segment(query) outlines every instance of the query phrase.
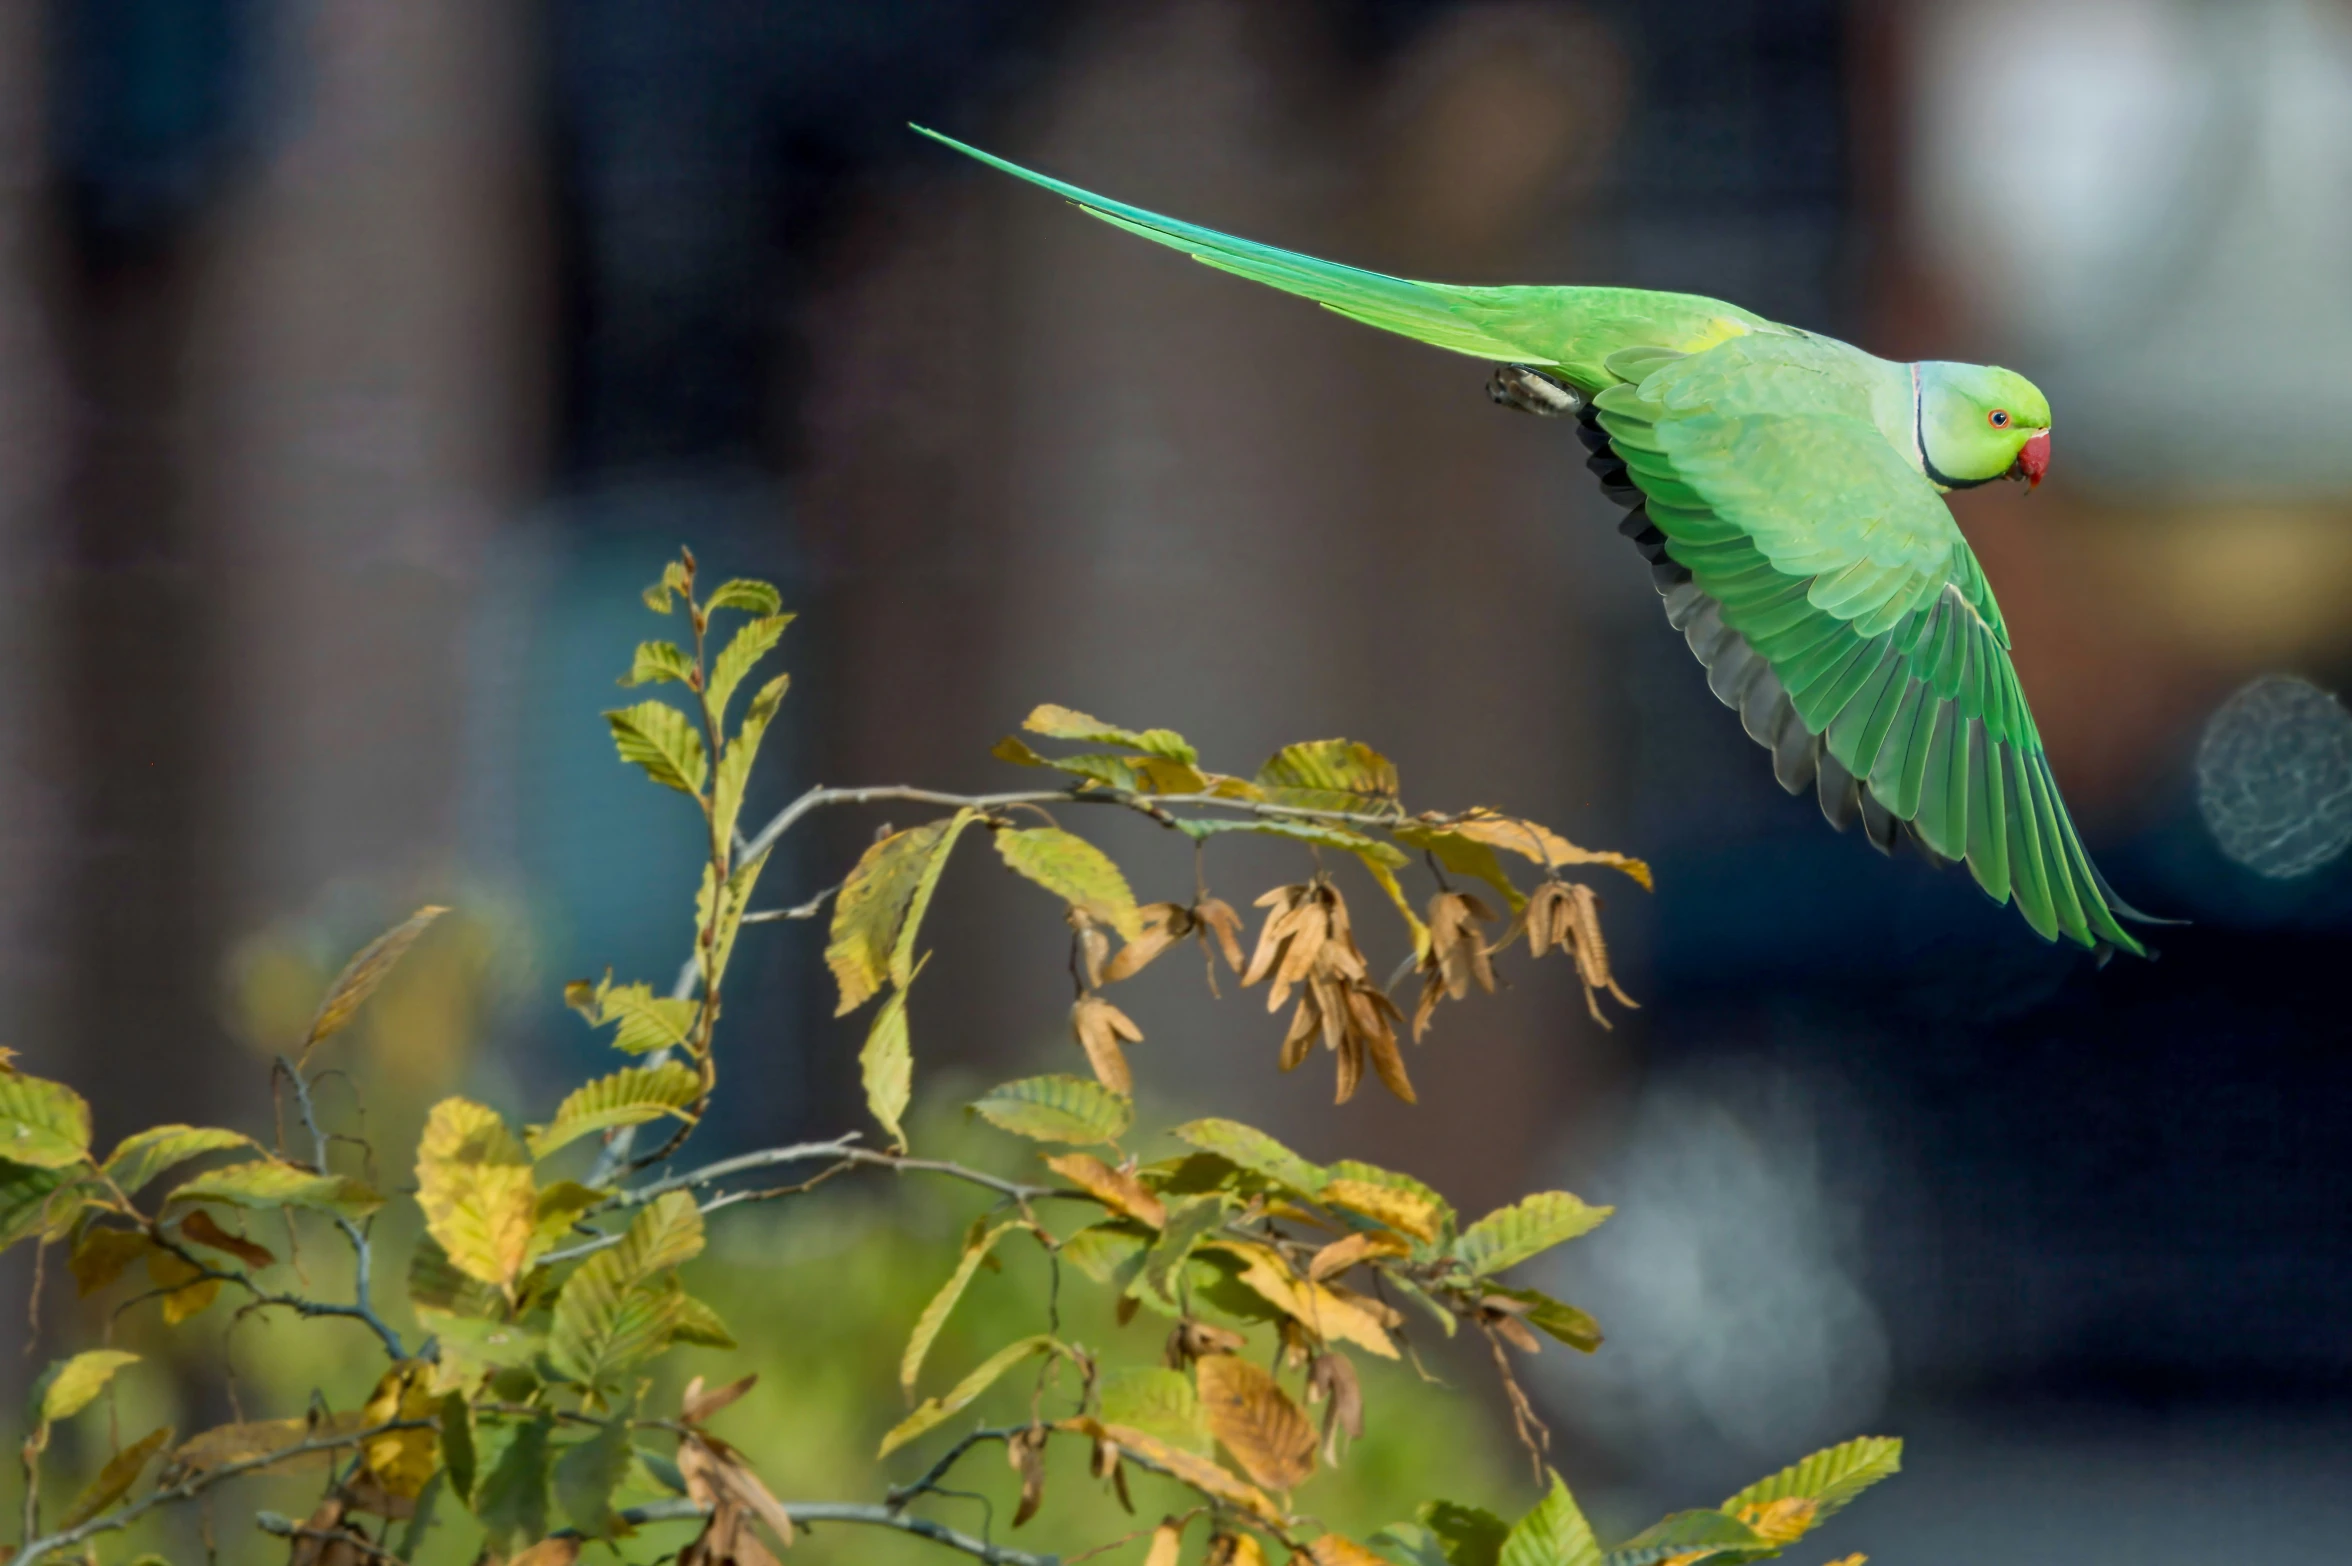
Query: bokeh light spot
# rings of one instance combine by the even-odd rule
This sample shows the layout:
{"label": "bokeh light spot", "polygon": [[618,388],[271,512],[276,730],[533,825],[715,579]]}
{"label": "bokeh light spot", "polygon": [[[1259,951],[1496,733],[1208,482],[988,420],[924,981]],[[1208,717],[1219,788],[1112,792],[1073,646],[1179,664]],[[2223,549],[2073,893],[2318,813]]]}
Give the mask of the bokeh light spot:
{"label": "bokeh light spot", "polygon": [[2265,676],[2239,689],[2209,719],[2197,756],[2199,809],[2220,848],[2230,859],[2268,878],[2283,879],[2306,874],[2338,857],[2352,841],[2352,716],[2333,695],[2297,677]]}

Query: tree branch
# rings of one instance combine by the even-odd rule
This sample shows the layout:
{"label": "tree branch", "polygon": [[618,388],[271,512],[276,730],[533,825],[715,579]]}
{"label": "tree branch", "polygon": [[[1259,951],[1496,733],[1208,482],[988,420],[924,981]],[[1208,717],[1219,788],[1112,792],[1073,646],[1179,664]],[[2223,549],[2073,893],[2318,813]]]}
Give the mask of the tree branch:
{"label": "tree branch", "polygon": [[[909,1515],[878,1504],[783,1502],[784,1509],[796,1525],[837,1522],[883,1527],[911,1534],[964,1553],[991,1566],[1060,1566],[1060,1557],[1033,1553],[994,1544],[926,1518]],[[632,1524],[700,1519],[708,1515],[707,1509],[681,1498],[626,1509],[617,1514]]]}

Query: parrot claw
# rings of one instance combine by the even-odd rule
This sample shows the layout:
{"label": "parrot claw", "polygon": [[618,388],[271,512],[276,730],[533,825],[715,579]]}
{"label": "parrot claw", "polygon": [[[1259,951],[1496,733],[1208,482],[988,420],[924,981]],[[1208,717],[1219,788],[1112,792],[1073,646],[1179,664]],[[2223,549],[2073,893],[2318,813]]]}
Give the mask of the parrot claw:
{"label": "parrot claw", "polygon": [[1496,368],[1487,385],[1489,398],[1499,405],[1543,417],[1555,417],[1576,414],[1583,403],[1573,390],[1540,371],[1524,365],[1508,364]]}

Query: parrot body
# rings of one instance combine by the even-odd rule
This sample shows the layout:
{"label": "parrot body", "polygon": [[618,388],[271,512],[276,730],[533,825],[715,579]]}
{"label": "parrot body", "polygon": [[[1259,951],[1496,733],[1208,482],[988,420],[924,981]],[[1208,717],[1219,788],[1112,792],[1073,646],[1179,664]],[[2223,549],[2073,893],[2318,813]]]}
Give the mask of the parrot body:
{"label": "parrot body", "polygon": [[1065,196],[1093,216],[1218,268],[1310,299],[1346,317],[1498,364],[1496,399],[1539,413],[1574,413],[1605,492],[1629,510],[1621,528],[1649,560],[1668,615],[1791,793],[1813,787],[1830,822],[1842,829],[1857,819],[1882,852],[1907,839],[1935,863],[1963,862],[1988,897],[2013,904],[2041,937],[2147,955],[2118,917],[2156,923],[2118,899],[2090,861],[2066,812],[2010,659],[2010,637],[1987,581],[1940,495],[2009,476],[2037,483],[2048,461],[2050,412],[2040,392],[2013,371],[1948,362],[1896,363],[1702,296],[1607,287],[1467,287],[1402,280],[1243,240],[1106,199],[926,131],[958,151]]}

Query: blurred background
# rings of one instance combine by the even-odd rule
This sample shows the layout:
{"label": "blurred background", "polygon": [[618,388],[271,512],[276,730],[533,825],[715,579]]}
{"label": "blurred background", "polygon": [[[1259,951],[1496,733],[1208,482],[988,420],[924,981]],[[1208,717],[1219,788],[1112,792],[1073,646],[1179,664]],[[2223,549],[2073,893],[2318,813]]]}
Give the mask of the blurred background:
{"label": "blurred background", "polygon": [[[613,762],[598,710],[646,624],[634,593],[676,546],[785,585],[794,684],[773,795],[817,781],[1012,786],[986,747],[1039,700],[1182,730],[1231,771],[1294,739],[1346,733],[1394,756],[1416,808],[1498,804],[1656,865],[1658,893],[1602,886],[1633,1014],[1603,1033],[1559,972],[1448,1016],[1415,1062],[1423,1105],[1327,1104],[1327,1080],[1276,1078],[1268,1019],[1161,974],[1135,985],[1145,1091],[1249,1105],[1313,1157],[1365,1152],[1426,1175],[1470,1209],[1554,1183],[1621,1210],[1549,1279],[1611,1332],[1591,1361],[1536,1363],[1562,1466],[1605,1523],[1713,1498],[1825,1441],[1867,1428],[1908,1438],[1908,1469],[1825,1542],[1894,1562],[2186,1561],[2336,1553],[2352,1512],[2352,1071],[2341,985],[2352,958],[2352,721],[2332,698],[2352,668],[2352,7],[2339,0],[1593,0],[858,0],[0,0],[0,1038],[97,1099],[103,1136],[160,1119],[250,1121],[266,1059],[346,952],[427,897],[461,909],[356,1045],[390,1109],[458,1083],[518,1105],[585,1067],[599,1047],[556,1003],[564,978],[675,971],[694,825]],[[2051,481],[1955,498],[2015,633],[2017,663],[2078,823],[2125,898],[2182,919],[2153,965],[2045,947],[1968,883],[1832,834],[1712,700],[1564,427],[1490,406],[1483,365],[1378,334],[1135,241],[910,134],[911,118],[1140,205],[1386,271],[1465,282],[1606,282],[1704,292],[1893,356],[2005,362],[2049,391],[2058,421]],[[948,877],[918,1058],[978,1074],[1066,1066],[1056,913],[1009,878],[964,863]],[[725,1138],[775,1140],[854,1121],[853,1034],[831,1022],[812,928],[774,925],[747,938]],[[879,817],[833,821],[767,876],[781,898],[827,886]],[[1145,897],[1182,893],[1190,857],[1142,830],[1121,841]],[[1271,848],[1210,861],[1235,902],[1291,868]],[[1493,1439],[1446,1448],[1499,1498],[1526,1481]],[[759,1277],[802,1241],[738,1254],[746,1297],[792,1297]]]}

